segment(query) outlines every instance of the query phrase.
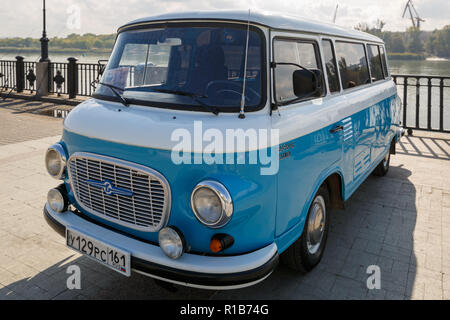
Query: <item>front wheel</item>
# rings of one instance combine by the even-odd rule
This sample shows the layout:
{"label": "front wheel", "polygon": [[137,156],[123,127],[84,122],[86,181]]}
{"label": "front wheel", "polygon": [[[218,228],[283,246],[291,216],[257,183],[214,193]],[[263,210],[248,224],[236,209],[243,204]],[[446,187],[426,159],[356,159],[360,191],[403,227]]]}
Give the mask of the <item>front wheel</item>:
{"label": "front wheel", "polygon": [[328,212],[329,204],[329,194],[326,185],[322,185],[315,196],[313,201],[309,209],[308,215],[305,224],[304,230],[300,238],[289,247],[281,256],[282,262],[289,267],[297,271],[305,273],[312,270],[320,261],[323,255],[327,239],[329,224],[329,216]]}

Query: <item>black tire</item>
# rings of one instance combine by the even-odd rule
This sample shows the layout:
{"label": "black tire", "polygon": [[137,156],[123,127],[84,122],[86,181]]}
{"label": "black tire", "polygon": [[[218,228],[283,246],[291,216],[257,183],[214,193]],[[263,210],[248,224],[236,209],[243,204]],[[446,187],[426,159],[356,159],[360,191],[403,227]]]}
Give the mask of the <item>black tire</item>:
{"label": "black tire", "polygon": [[388,173],[390,165],[390,157],[391,155],[389,150],[387,154],[375,169],[372,173],[376,176],[382,177],[386,175]]}
{"label": "black tire", "polygon": [[[281,256],[281,260],[285,265],[294,270],[303,273],[309,272],[319,263],[322,258],[324,251],[327,239],[330,218],[329,215],[329,193],[325,183],[323,184],[317,192],[309,209],[303,232],[299,239],[290,246]],[[309,234],[308,229],[311,222],[310,220],[310,216],[315,209],[316,203],[320,198],[323,199],[325,211],[323,225],[323,232],[320,243],[317,247],[317,251],[311,253],[311,247],[307,246],[310,242],[308,240]]]}

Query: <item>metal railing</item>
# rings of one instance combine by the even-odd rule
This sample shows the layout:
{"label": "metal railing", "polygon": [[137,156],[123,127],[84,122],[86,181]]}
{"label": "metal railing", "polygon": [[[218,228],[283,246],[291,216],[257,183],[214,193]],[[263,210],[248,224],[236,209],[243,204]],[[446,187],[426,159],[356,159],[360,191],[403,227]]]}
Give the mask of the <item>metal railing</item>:
{"label": "metal railing", "polygon": [[[68,95],[70,100],[77,96],[91,96],[94,92],[97,84],[103,73],[107,61],[101,60],[97,63],[77,63],[77,59],[69,58],[67,63],[58,63],[50,62],[48,68],[48,92],[52,94],[61,93],[59,94]],[[32,92],[38,90],[41,82],[37,77],[37,62],[25,62],[22,57],[17,57],[17,61],[4,61],[0,60],[0,92],[9,91],[14,90],[19,93],[23,92],[24,90]],[[59,70],[62,77],[62,83],[60,80],[60,90],[55,80]],[[28,77],[31,69],[35,79],[35,82],[28,81],[34,77]]]}
{"label": "metal railing", "polygon": [[[34,62],[23,62],[24,66],[25,78],[24,86],[24,90],[30,90],[36,91],[36,63]],[[33,83],[34,85],[34,87],[33,88],[30,82],[31,81],[28,81],[27,77],[31,69],[33,73],[35,78],[35,79]]]}
{"label": "metal railing", "polygon": [[440,132],[450,132],[450,77],[444,76],[418,75],[397,75],[392,75],[394,81],[398,87],[398,93],[402,100],[403,104],[403,113],[402,118],[403,127],[407,129],[410,134],[414,130],[422,130]]}
{"label": "metal railing", "polygon": [[59,70],[61,72],[61,76],[64,78],[64,82],[61,85],[61,94],[68,94],[68,84],[66,78],[67,80],[68,63],[53,63],[53,62],[49,64],[49,93],[53,93],[54,94],[58,93],[57,86],[57,85],[54,80]]}
{"label": "metal railing", "polygon": [[16,84],[16,61],[0,61],[0,92],[15,88]]}

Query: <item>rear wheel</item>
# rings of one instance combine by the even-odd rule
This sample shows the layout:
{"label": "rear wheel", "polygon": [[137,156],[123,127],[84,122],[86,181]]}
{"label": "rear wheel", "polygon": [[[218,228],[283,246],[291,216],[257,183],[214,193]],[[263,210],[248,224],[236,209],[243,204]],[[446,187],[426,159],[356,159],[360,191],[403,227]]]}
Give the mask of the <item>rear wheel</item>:
{"label": "rear wheel", "polygon": [[303,272],[307,272],[313,269],[320,261],[323,255],[327,238],[329,225],[329,216],[328,212],[329,204],[329,194],[326,185],[322,185],[315,196],[313,201],[309,209],[308,215],[305,224],[304,230],[300,238],[289,247],[281,256],[282,262],[289,267],[297,271]]}
{"label": "rear wheel", "polygon": [[385,157],[376,168],[373,173],[374,175],[379,176],[384,176],[388,173],[390,165],[390,157],[391,155],[389,150],[387,154]]}

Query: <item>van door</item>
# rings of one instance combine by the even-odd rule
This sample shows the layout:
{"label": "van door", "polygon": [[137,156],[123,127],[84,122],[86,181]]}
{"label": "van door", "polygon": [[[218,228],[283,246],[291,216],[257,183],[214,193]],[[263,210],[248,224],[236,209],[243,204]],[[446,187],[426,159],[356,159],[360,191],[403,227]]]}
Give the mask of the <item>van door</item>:
{"label": "van door", "polygon": [[[329,103],[334,106],[334,109],[338,111],[338,119],[350,113],[351,115],[351,108],[349,108],[348,103],[344,95],[338,95],[342,90],[337,64],[336,55],[333,40],[328,38],[323,38],[321,42],[322,46],[322,51],[326,73],[329,95],[334,98]],[[354,168],[354,145],[353,122],[352,117],[350,116],[342,119],[340,123],[335,125],[342,125],[342,145],[343,151],[342,160],[340,165],[343,178],[344,184],[351,184],[353,180]]]}
{"label": "van door", "polygon": [[272,129],[279,129],[280,139],[280,156],[278,178],[276,236],[280,236],[306,218],[309,203],[322,176],[327,169],[338,165],[342,157],[342,142],[343,132],[340,128],[341,124],[337,105],[346,103],[342,97],[324,97],[325,93],[320,97],[310,97],[299,101],[289,102],[296,98],[293,88],[293,73],[300,68],[292,65],[276,65],[276,63],[294,63],[310,69],[316,69],[323,70],[319,50],[319,38],[311,36],[300,36],[298,34],[274,33],[273,42],[272,59],[276,67],[272,68],[273,94],[273,102],[277,102],[279,109],[272,114]]}

